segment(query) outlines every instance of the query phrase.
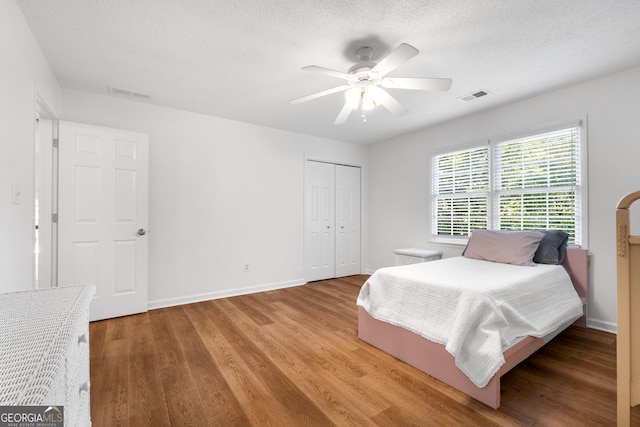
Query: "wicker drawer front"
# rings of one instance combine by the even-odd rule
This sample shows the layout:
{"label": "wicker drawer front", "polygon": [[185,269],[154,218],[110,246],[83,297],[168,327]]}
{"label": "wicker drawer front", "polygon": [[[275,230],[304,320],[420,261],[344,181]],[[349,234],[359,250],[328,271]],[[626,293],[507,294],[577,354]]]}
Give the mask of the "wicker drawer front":
{"label": "wicker drawer front", "polygon": [[[88,425],[88,419],[83,419],[78,415],[81,413],[88,413],[90,380],[89,379],[89,345],[88,316],[78,323],[79,327],[75,335],[76,337],[71,344],[66,361],[66,382],[65,399],[66,405],[65,410],[68,415],[66,426],[77,426],[79,427]],[[83,408],[84,404],[88,408]]]}
{"label": "wicker drawer front", "polygon": [[95,290],[93,286],[78,285],[34,291],[0,294],[0,336],[7,337],[8,346],[0,347],[0,353],[10,357],[0,357],[0,405],[19,406],[25,405],[48,406],[64,406],[65,426],[78,426],[85,427],[90,425],[89,392],[89,332],[88,327],[89,305]]}

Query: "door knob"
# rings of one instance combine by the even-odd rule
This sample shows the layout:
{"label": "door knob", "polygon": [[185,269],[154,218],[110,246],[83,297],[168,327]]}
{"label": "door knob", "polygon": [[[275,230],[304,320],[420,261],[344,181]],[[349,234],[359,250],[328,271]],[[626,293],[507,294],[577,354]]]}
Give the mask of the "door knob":
{"label": "door knob", "polygon": [[145,235],[146,234],[146,230],[142,228],[140,228],[137,232],[138,235],[141,236]]}

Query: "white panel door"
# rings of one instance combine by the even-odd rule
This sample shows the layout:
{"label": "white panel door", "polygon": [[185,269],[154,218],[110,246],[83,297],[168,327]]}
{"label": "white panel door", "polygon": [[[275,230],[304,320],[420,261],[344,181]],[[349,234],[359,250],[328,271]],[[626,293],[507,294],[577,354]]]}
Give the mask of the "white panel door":
{"label": "white panel door", "polygon": [[304,250],[305,268],[305,280],[310,281],[322,280],[335,277],[335,213],[335,165],[321,162],[307,161],[305,167],[305,204],[304,208],[305,222]]}
{"label": "white panel door", "polygon": [[336,226],[335,261],[335,277],[341,277],[360,274],[361,270],[360,259],[360,167],[336,165],[336,206],[335,210]]}
{"label": "white panel door", "polygon": [[68,122],[59,122],[59,135],[58,282],[60,286],[75,284],[95,284],[96,292],[90,308],[90,320],[99,320],[147,311],[148,289],[148,242],[146,232],[148,217],[148,138],[145,134]]}

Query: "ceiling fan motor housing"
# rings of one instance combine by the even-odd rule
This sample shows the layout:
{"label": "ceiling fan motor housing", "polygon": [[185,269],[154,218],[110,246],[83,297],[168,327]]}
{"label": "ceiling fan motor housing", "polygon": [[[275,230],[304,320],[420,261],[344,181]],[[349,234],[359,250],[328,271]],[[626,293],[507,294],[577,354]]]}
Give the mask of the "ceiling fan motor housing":
{"label": "ceiling fan motor housing", "polygon": [[360,62],[354,65],[348,70],[348,74],[352,75],[353,77],[349,82],[351,86],[365,87],[371,84],[378,84],[381,80],[379,73],[369,73],[376,65],[371,59],[373,55],[373,49],[369,47],[361,47],[356,52],[356,56]]}
{"label": "ceiling fan motor housing", "polygon": [[381,75],[377,72],[370,72],[376,64],[374,63],[360,63],[351,67],[347,72],[353,77],[349,81],[350,86],[358,86],[362,87],[366,86],[370,84],[379,84],[381,81]]}

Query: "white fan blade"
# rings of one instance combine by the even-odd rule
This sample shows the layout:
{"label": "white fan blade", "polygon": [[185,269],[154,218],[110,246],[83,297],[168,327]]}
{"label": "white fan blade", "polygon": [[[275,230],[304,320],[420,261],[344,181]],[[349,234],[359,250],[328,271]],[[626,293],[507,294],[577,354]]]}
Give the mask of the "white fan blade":
{"label": "white fan blade", "polygon": [[314,65],[302,67],[303,70],[316,72],[347,80],[348,80],[354,77],[350,75],[339,71],[338,71]]}
{"label": "white fan blade", "polygon": [[380,88],[379,92],[375,95],[378,99],[378,103],[385,107],[388,111],[397,116],[405,115],[408,111],[394,98],[390,95],[385,90]]}
{"label": "white fan blade", "polygon": [[415,56],[419,53],[419,50],[408,44],[402,43],[395,49],[378,63],[371,71],[379,72],[380,76],[384,76],[397,67]]}
{"label": "white fan blade", "polygon": [[393,77],[391,78],[384,78],[381,83],[382,86],[386,88],[419,90],[438,91],[447,91],[450,87],[452,83],[452,80],[447,78],[397,78]]}
{"label": "white fan blade", "polygon": [[344,85],[333,88],[317,93],[290,100],[289,102],[292,104],[295,104],[307,101],[331,94],[349,89],[351,87],[348,85]]}
{"label": "white fan blade", "polygon": [[349,102],[345,102],[345,104],[337,117],[334,122],[335,126],[336,125],[344,124],[353,110],[352,106]]}

